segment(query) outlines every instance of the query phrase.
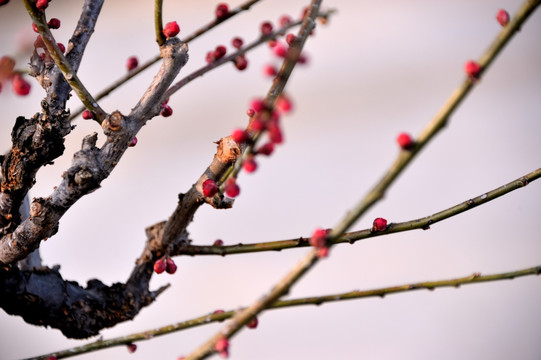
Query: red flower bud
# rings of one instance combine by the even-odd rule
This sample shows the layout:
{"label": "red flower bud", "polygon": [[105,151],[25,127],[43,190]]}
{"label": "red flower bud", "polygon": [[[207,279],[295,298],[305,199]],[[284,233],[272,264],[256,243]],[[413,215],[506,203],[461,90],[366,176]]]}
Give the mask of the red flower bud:
{"label": "red flower bud", "polygon": [[41,11],[43,12],[48,6],[49,4],[49,0],[37,0],[36,3],[36,8]]}
{"label": "red flower bud", "polygon": [[168,257],[166,260],[166,272],[170,274],[174,274],[175,273],[177,269],[177,265],[175,263],[172,259]]}
{"label": "red flower bud", "polygon": [[509,23],[510,19],[509,13],[505,10],[504,9],[500,9],[497,14],[496,18],[497,20],[501,25],[501,26],[505,26]]}
{"label": "red flower bud", "polygon": [[203,182],[202,187],[203,195],[206,197],[210,197],[214,196],[217,192],[218,191],[218,187],[215,181],[211,179],[208,179]]}
{"label": "red flower bud", "polygon": [[219,3],[216,7],[215,12],[216,18],[219,20],[224,19],[229,13],[228,5],[225,3]]}
{"label": "red flower bud", "polygon": [[327,231],[323,229],[319,228],[317,228],[312,235],[312,236],[309,241],[310,245],[316,248],[321,248],[326,247],[327,239]]}
{"label": "red flower bud", "polygon": [[164,104],[160,113],[163,117],[168,117],[172,115],[173,111],[171,107],[169,105],[165,104]]}
{"label": "red flower bud", "polygon": [[18,73],[13,76],[12,80],[12,87],[15,94],[22,96],[28,95],[31,89],[31,85],[19,74]]}
{"label": "red flower bud", "polygon": [[243,55],[239,55],[241,56],[237,56],[234,61],[234,64],[237,69],[241,71],[246,69],[248,65],[248,62],[245,56]]}
{"label": "red flower bud", "polygon": [[407,133],[400,133],[397,138],[397,142],[402,149],[406,150],[411,149],[414,143],[414,142],[411,136]]}
{"label": "red flower bud", "polygon": [[155,272],[158,274],[159,274],[163,273],[166,269],[166,264],[163,258],[161,259],[156,260],[153,267]]}
{"label": "red flower bud", "polygon": [[246,172],[250,173],[254,172],[257,168],[257,164],[252,155],[251,157],[246,158],[243,164],[243,168]]}
{"label": "red flower bud", "polygon": [[287,96],[283,95],[276,100],[276,104],[275,105],[278,110],[282,113],[288,113],[292,110],[293,106],[292,102]]}
{"label": "red flower bud", "polygon": [[383,218],[376,218],[373,222],[372,232],[382,231],[386,230],[387,226],[387,220]]}
{"label": "red flower bud", "polygon": [[269,35],[272,33],[273,27],[271,23],[267,21],[266,21],[262,23],[260,27],[261,33],[264,35]]}
{"label": "red flower bud", "polygon": [[257,154],[260,154],[268,156],[272,154],[274,150],[274,143],[270,142],[268,142],[260,147],[257,151]]}
{"label": "red flower bud", "polygon": [[126,66],[127,70],[130,71],[138,67],[138,61],[137,57],[133,56],[132,56],[127,59]]}
{"label": "red flower bud", "polygon": [[217,59],[218,59],[222,58],[226,53],[227,51],[225,46],[221,45],[220,45],[216,47],[214,53],[213,53],[215,61]]}
{"label": "red flower bud", "polygon": [[283,15],[279,18],[278,22],[280,27],[284,27],[290,25],[292,22],[292,20],[290,16],[288,15]]}
{"label": "red flower bud", "polygon": [[229,178],[226,182],[224,190],[225,195],[231,198],[233,198],[237,197],[240,193],[240,188],[237,184],[235,178]]}
{"label": "red flower bud", "polygon": [[93,119],[93,114],[90,110],[86,109],[88,110],[84,110],[82,114],[82,118],[86,120],[91,119]]}
{"label": "red flower bud", "polygon": [[174,37],[175,36],[180,32],[180,28],[177,22],[175,21],[167,23],[163,29],[163,34],[168,38]]}
{"label": "red flower bud", "polygon": [[[223,242],[221,239],[218,239],[214,241],[213,246],[220,247],[218,246],[223,246],[224,243]],[[216,312],[221,310],[216,310],[215,313],[218,313]],[[223,313],[223,310],[220,311]]]}
{"label": "red flower bud", "polygon": [[239,37],[236,37],[232,39],[232,46],[237,49],[239,49],[241,48],[243,44],[243,40]]}
{"label": "red flower bud", "polygon": [[465,63],[465,71],[468,76],[472,79],[476,80],[479,79],[480,74],[481,70],[481,66],[476,62],[471,60]]}
{"label": "red flower bud", "polygon": [[253,317],[251,321],[246,324],[247,327],[251,329],[253,329],[257,328],[258,324],[258,319],[257,317]]}
{"label": "red flower bud", "polygon": [[59,19],[55,18],[51,18],[48,22],[48,27],[51,29],[58,29],[60,27],[61,23],[61,21]]}
{"label": "red flower bud", "polygon": [[234,141],[240,144],[241,143],[245,142],[249,139],[249,135],[248,134],[245,130],[241,129],[234,129],[231,135]]}

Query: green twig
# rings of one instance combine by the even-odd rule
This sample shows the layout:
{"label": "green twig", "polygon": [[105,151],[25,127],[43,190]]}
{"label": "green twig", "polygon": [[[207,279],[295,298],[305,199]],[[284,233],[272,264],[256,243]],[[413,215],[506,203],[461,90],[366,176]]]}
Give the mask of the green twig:
{"label": "green twig", "polygon": [[38,30],[51,57],[62,73],[65,79],[77,95],[87,109],[94,113],[97,121],[101,124],[107,115],[105,111],[103,110],[81,82],[76,73],[59,48],[53,36],[50,31],[43,13],[35,8],[35,4],[30,0],[24,0],[24,3],[27,10]]}
{"label": "green twig", "polygon": [[[276,301],[269,309],[278,309],[296,306],[319,305],[326,303],[373,297],[383,297],[390,294],[420,290],[433,290],[437,288],[450,287],[457,288],[462,285],[505,280],[511,280],[516,278],[541,274],[541,265],[515,271],[484,275],[477,273],[468,276],[452,279],[420,282],[367,290],[342,293],[319,296]],[[50,355],[59,358],[65,358],[116,346],[124,346],[128,344],[152,339],[156,337],[191,328],[225,320],[234,316],[238,310],[230,310],[222,312],[215,312],[185,321],[142,332],[105,340],[100,340],[84,345],[36,357],[25,359],[32,360],[47,359]]]}
{"label": "green twig", "polygon": [[160,47],[164,44],[166,39],[163,33],[162,11],[163,5],[163,1],[161,0],[155,0],[154,13],[154,18],[156,37],[156,41]]}

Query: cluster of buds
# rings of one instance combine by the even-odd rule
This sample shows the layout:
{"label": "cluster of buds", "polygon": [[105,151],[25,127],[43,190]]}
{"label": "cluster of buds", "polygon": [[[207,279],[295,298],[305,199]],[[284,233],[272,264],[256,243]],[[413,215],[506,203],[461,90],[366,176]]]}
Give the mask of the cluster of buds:
{"label": "cluster of buds", "polygon": [[153,268],[156,273],[159,274],[163,273],[164,271],[170,274],[174,274],[175,273],[177,269],[177,265],[175,263],[171,258],[167,256],[159,259],[155,261]]}

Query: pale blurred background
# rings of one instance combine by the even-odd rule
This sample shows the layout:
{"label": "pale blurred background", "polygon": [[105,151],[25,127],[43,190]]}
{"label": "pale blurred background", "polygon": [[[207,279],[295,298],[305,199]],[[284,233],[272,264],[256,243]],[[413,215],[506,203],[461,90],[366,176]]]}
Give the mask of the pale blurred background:
{"label": "pale blurred background", "polygon": [[[207,206],[199,209],[189,230],[195,244],[210,244],[218,237],[228,244],[275,240],[309,235],[315,227],[332,227],[377,181],[398,153],[395,137],[401,130],[417,135],[462,80],[464,61],[479,58],[501,29],[494,16],[501,6],[514,15],[522,1],[355,1],[323,1],[324,7],[339,10],[326,27],[319,26],[306,47],[310,65],[296,69],[287,88],[295,102],[295,112],[284,120],[285,142],[269,159],[261,159],[257,173],[240,177],[241,194],[232,210],[217,211]],[[509,281],[417,292],[263,313],[257,330],[244,330],[231,341],[231,359],[541,359],[541,278],[529,277]],[[119,165],[100,190],[78,202],[61,221],[59,233],[40,247],[44,265],[60,264],[63,277],[83,284],[96,277],[108,284],[125,280],[145,244],[144,227],[167,218],[176,205],[177,193],[187,191],[210,162],[215,151],[215,141],[246,122],[245,111],[251,98],[264,95],[271,84],[260,72],[263,65],[273,60],[266,46],[248,55],[249,69],[241,73],[228,64],[185,87],[170,100],[173,116],[151,120],[138,135],[139,145],[128,150]],[[375,216],[401,222],[429,215],[497,187],[540,167],[541,109],[541,15],[538,9],[496,61],[443,130],[389,190],[386,197],[353,227],[367,229]],[[333,248],[331,254],[293,288],[290,297],[311,296],[482,273],[509,271],[541,264],[541,183],[535,183],[476,209],[433,226],[431,230],[397,234]],[[106,339],[201,316],[216,309],[233,309],[250,304],[268,289],[306,253],[307,249],[237,256],[175,258],[179,268],[174,276],[165,274],[152,278],[153,289],[170,282],[173,286],[132,321],[101,332]],[[136,55],[142,62],[156,55],[152,18],[152,1],[106,1],[78,75],[94,94],[124,73],[127,56]],[[190,60],[180,77],[203,65],[206,52],[221,43],[230,47],[231,38],[240,34],[247,42],[256,38],[261,20],[276,21],[283,13],[298,17],[307,0],[268,0],[190,44]],[[0,311],[0,359],[17,359],[76,346],[89,341],[66,340],[58,330],[33,326]],[[139,343],[134,355],[119,347],[75,357],[79,359],[174,359],[193,350],[224,324],[214,324]],[[0,95],[0,152],[8,151],[13,120],[20,115],[29,117],[38,111],[43,90],[32,80],[32,92],[27,98],[15,97],[7,84]],[[101,129],[94,123],[76,120],[77,127],[67,138],[65,156],[40,171],[30,196],[49,196],[85,135]],[[29,18],[19,1],[0,8],[0,55],[14,55],[24,38],[33,40]],[[212,19],[216,1],[165,1],[165,21],[178,20],[184,37]],[[100,102],[103,109],[129,112],[155,74],[156,66]],[[66,45],[83,1],[54,0],[47,11],[48,17],[60,17],[63,26],[53,34]],[[80,102],[74,98],[69,107],[78,109]],[[28,59],[20,57],[17,65],[23,66]],[[232,8],[242,1],[229,1]]]}

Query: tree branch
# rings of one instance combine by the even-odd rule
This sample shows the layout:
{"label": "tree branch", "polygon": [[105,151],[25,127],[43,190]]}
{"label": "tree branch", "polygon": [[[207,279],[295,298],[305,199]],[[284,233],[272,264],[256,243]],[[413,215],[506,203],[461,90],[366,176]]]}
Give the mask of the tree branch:
{"label": "tree branch", "polygon": [[[432,225],[444,220],[472,209],[476,207],[487,203],[515,190],[520,189],[541,177],[541,168],[540,168],[515,180],[483,194],[446,209],[425,217],[408,221],[389,224],[385,230],[374,232],[370,229],[367,229],[345,233],[338,238],[329,242],[331,245],[343,243],[348,243],[352,244],[359,240],[406,231],[422,229],[426,230]],[[217,255],[221,256],[256,252],[271,251],[277,251],[310,246],[309,241],[309,237],[298,237],[300,238],[257,243],[229,245],[220,246],[184,245],[180,247],[175,255],[188,255],[192,256],[201,255]]]}
{"label": "tree branch", "polygon": [[58,221],[69,208],[73,204],[80,198],[98,188],[100,184],[112,171],[126,150],[129,144],[137,132],[146,122],[150,118],[158,113],[160,101],[164,93],[187,60],[187,47],[176,38],[168,39],[162,50],[164,60],[161,68],[150,86],[129,116],[125,117],[118,112],[114,112],[106,118],[102,125],[108,139],[101,149],[96,147],[97,134],[88,135],[83,141],[82,149],[75,154],[71,167],[63,174],[63,180],[50,197],[45,199],[41,198],[34,200],[31,206],[30,218],[19,225],[14,231],[3,236],[0,240],[0,264],[8,264],[23,258],[40,245],[41,240],[51,236],[57,231]]}
{"label": "tree branch", "polygon": [[[512,280],[516,278],[541,274],[541,265],[529,268],[508,272],[483,275],[476,273],[463,277],[451,279],[421,282],[397,285],[389,287],[325,295],[321,296],[309,297],[286,300],[278,300],[267,309],[272,310],[286,308],[295,306],[320,305],[325,303],[373,297],[384,297],[391,294],[421,290],[433,290],[437,288],[450,287],[458,288],[462,285],[507,280]],[[215,312],[188,320],[145,331],[111,339],[96,341],[85,345],[26,359],[24,360],[34,360],[45,359],[50,356],[54,356],[59,359],[78,355],[116,346],[124,346],[135,342],[151,340],[156,337],[216,322],[221,322],[234,316],[240,310],[231,310],[220,312]]]}
{"label": "tree branch", "polygon": [[[70,114],[65,111],[65,106],[70,94],[71,89],[59,69],[50,62],[46,62],[34,51],[31,60],[31,74],[36,77],[46,91],[47,96],[41,104],[43,113],[34,115],[31,119],[17,118],[12,133],[12,149],[2,160],[1,172],[2,178],[0,200],[0,235],[9,234],[20,222],[20,215],[18,210],[24,197],[33,185],[36,174],[41,167],[50,163],[64,152],[63,138],[72,130],[67,118]],[[68,51],[67,58],[74,70],[78,68],[83,53],[93,31],[103,0],[95,1],[86,0],[77,26],[73,34]],[[43,20],[38,27],[43,27]],[[77,45],[72,44],[77,41]]]}

